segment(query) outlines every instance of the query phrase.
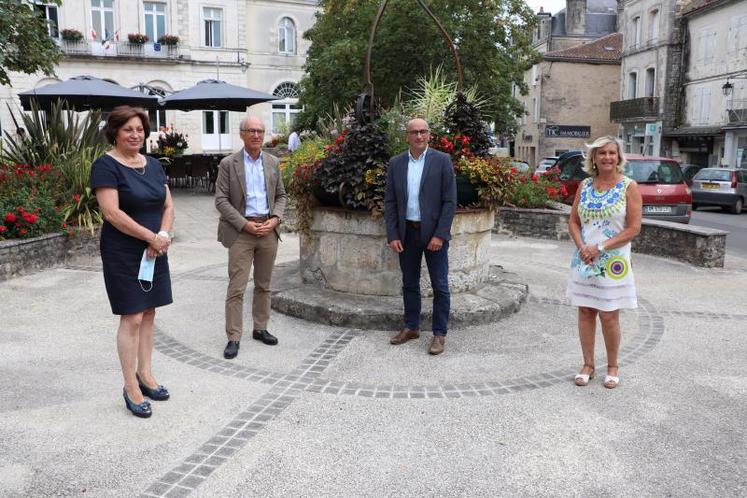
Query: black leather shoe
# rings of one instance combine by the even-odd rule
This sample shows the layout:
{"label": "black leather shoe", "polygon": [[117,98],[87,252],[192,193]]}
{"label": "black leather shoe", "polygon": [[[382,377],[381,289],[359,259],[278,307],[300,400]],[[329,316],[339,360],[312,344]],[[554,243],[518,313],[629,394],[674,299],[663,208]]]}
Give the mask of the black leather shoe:
{"label": "black leather shoe", "polygon": [[150,403],[146,400],[139,404],[135,404],[134,402],[130,400],[125,388],[123,390],[123,394],[126,406],[129,411],[134,415],[141,418],[149,418],[152,414]]}
{"label": "black leather shoe", "polygon": [[162,401],[170,399],[170,393],[163,385],[159,385],[155,388],[151,388],[144,384],[136,372],[136,378],[138,382],[140,389],[144,396],[146,396],[153,400],[158,401]]}
{"label": "black leather shoe", "polygon": [[278,339],[266,330],[254,330],[252,335],[254,340],[260,341],[267,345],[278,345]]}
{"label": "black leather shoe", "polygon": [[224,350],[224,358],[228,359],[232,359],[236,357],[240,346],[239,341],[228,341],[228,342]]}

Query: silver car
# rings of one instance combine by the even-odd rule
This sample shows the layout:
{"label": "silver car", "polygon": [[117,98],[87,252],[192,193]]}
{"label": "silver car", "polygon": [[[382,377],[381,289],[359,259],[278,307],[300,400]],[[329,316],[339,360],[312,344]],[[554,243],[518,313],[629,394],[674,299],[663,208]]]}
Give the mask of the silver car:
{"label": "silver car", "polygon": [[747,200],[747,169],[721,168],[703,168],[693,178],[691,187],[693,199],[692,208],[694,210],[701,206],[713,205],[720,206],[734,214],[740,214]]}

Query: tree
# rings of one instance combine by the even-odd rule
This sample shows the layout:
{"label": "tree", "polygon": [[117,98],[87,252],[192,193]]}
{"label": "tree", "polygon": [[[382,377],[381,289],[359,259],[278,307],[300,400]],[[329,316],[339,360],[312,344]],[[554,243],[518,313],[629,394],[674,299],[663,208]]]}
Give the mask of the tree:
{"label": "tree", "polygon": [[[47,20],[40,16],[30,3],[22,0],[0,0],[0,85],[11,85],[8,71],[15,71],[29,74],[40,71],[49,76],[54,74],[54,68],[63,54],[49,35]],[[61,4],[61,0],[49,0],[49,3]]]}
{"label": "tree", "polygon": [[[466,88],[476,86],[479,93],[491,99],[485,114],[487,118],[495,117],[502,133],[509,128],[523,109],[511,94],[513,83],[525,92],[524,73],[539,59],[531,44],[532,29],[536,23],[536,17],[522,0],[431,0],[429,6],[445,27],[458,47]],[[370,30],[380,4],[379,0],[321,0],[315,26],[303,36],[312,42],[306,60],[306,74],[300,83],[302,91],[300,102],[305,108],[299,119],[303,126],[311,127],[335,106],[347,107],[364,89],[364,64]],[[442,62],[449,77],[456,80],[456,70],[449,47],[435,24],[414,0],[391,0],[379,25],[372,53],[371,73],[376,95],[386,107],[396,100],[401,91],[405,92],[415,84],[417,78],[427,74]]]}

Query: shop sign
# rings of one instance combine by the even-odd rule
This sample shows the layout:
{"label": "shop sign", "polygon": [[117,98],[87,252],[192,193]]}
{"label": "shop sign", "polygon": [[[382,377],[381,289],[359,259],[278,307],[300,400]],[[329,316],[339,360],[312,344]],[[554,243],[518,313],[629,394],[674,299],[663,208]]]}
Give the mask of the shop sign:
{"label": "shop sign", "polygon": [[578,126],[556,125],[546,125],[544,133],[547,138],[590,138],[590,126]]}

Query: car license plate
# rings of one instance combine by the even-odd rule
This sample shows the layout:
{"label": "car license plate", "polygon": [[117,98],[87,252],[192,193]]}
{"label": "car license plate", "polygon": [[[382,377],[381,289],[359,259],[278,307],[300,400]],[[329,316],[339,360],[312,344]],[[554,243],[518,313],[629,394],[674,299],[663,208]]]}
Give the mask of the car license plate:
{"label": "car license plate", "polygon": [[702,183],[702,188],[707,189],[719,189],[720,185],[716,183]]}
{"label": "car license plate", "polygon": [[644,213],[651,214],[671,214],[672,210],[672,206],[666,206],[648,205],[643,208]]}

